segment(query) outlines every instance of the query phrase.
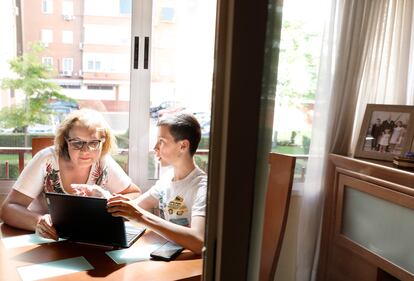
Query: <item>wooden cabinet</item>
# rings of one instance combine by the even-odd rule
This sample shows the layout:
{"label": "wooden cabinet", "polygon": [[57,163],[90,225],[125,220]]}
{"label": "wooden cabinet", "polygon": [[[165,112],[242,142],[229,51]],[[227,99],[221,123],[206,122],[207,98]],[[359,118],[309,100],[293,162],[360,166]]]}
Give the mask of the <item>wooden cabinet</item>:
{"label": "wooden cabinet", "polygon": [[321,246],[318,275],[318,281],[347,281],[414,280],[414,173],[393,168],[389,164],[357,159],[331,154],[329,158],[327,174]]}

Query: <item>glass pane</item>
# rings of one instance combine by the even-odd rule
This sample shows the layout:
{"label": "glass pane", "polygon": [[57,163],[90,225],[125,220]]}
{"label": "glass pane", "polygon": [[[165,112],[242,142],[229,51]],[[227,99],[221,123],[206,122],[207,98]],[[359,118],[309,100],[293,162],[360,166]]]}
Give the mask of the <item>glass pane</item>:
{"label": "glass pane", "polygon": [[[40,81],[44,78],[33,74],[37,72],[47,77],[46,81],[60,93],[67,97],[63,99],[52,97],[43,105],[51,112],[42,113],[31,121],[25,120],[27,127],[13,114],[3,114],[0,123],[0,179],[5,177],[5,164],[7,160],[10,179],[18,177],[18,154],[6,155],[6,147],[19,147],[21,154],[31,147],[31,137],[37,135],[53,135],[57,124],[71,111],[78,108],[92,108],[101,112],[116,134],[120,153],[114,157],[124,169],[128,170],[128,142],[130,79],[131,1],[109,0],[85,0],[83,1],[21,1],[20,14],[22,18],[21,26],[17,25],[13,7],[6,3],[14,1],[2,1],[0,23],[2,30],[3,41],[8,43],[1,46],[0,59],[2,67],[0,71],[0,79],[9,78],[16,79],[16,73],[7,62],[15,57],[19,52],[18,47],[22,45],[23,61],[33,67],[33,71],[22,76],[21,83],[27,86],[31,78]],[[0,108],[3,112],[16,110],[23,107],[30,99],[29,92],[22,87],[15,89],[7,87],[0,90]],[[42,93],[41,89],[34,88],[35,93]],[[31,154],[26,152],[26,158],[30,160]]]}
{"label": "glass pane", "polygon": [[[168,114],[184,111],[195,114],[199,121],[202,128],[202,138],[196,158],[197,163],[202,169],[206,169],[208,157],[205,151],[208,147],[210,128],[210,117],[212,82],[216,2],[214,1],[190,0],[175,1],[161,0],[154,0],[153,5],[152,40],[151,59],[150,118],[149,152],[151,151],[156,139],[156,125],[158,118]],[[158,174],[157,166],[152,155],[149,159],[149,178],[157,178]]]}
{"label": "glass pane", "polygon": [[349,187],[345,187],[344,192],[344,199],[342,233],[349,238],[364,247],[395,264],[414,274],[414,245],[411,240],[414,236],[414,210],[400,206]]}
{"label": "glass pane", "polygon": [[273,131],[272,151],[282,153],[297,155],[295,174],[295,182],[304,182],[306,164],[309,152],[312,127],[313,109],[317,82],[323,27],[323,19],[318,11],[320,6],[311,1],[290,0],[283,3],[283,14],[280,51],[279,55],[278,78],[275,105]]}

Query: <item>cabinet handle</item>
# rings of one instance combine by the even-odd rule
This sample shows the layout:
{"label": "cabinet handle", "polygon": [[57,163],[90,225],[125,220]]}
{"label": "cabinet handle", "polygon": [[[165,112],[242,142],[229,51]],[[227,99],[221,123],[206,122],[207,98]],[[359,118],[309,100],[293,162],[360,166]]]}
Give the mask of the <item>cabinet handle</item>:
{"label": "cabinet handle", "polygon": [[148,65],[149,49],[149,37],[145,37],[144,48],[144,69],[148,69]]}
{"label": "cabinet handle", "polygon": [[133,67],[134,69],[138,69],[139,57],[139,38],[140,37],[136,36],[134,38],[134,52]]}

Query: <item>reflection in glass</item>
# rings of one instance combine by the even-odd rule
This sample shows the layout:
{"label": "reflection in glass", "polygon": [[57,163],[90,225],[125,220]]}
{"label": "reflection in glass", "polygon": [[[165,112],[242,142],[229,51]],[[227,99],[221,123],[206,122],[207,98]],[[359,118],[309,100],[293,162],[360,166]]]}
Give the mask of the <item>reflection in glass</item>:
{"label": "reflection in glass", "polygon": [[387,260],[413,273],[414,273],[414,245],[413,241],[414,233],[414,210],[403,207],[349,187],[345,187],[344,192],[344,199],[342,233],[351,240],[377,254]]}

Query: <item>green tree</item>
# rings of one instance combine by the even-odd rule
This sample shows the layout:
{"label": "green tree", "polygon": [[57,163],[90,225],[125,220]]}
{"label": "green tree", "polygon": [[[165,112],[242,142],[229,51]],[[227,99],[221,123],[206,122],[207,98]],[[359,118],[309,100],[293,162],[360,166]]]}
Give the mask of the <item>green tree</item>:
{"label": "green tree", "polygon": [[317,80],[318,65],[320,49],[320,34],[314,31],[307,29],[305,23],[299,20],[295,21],[284,20],[282,28],[282,35],[279,59],[278,81],[277,90],[279,98],[279,103],[283,100],[289,100],[290,106],[294,106],[303,101],[315,99],[315,95]]}
{"label": "green tree", "polygon": [[2,79],[1,83],[2,89],[21,90],[25,97],[24,102],[3,108],[0,112],[0,125],[7,128],[16,128],[27,135],[27,130],[28,126],[36,124],[47,124],[49,120],[50,114],[53,114],[48,104],[52,99],[65,100],[73,100],[58,92],[62,89],[59,86],[48,79],[52,77],[52,69],[48,66],[42,64],[40,58],[42,53],[45,49],[41,43],[35,43],[30,46],[29,51],[21,56],[19,56],[9,62],[10,68],[14,73],[14,77]]}

